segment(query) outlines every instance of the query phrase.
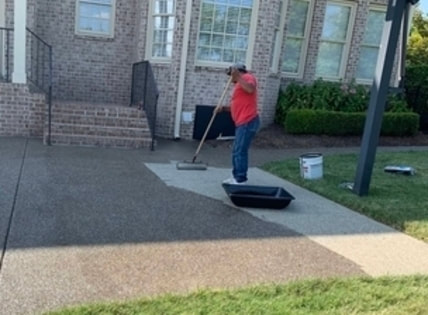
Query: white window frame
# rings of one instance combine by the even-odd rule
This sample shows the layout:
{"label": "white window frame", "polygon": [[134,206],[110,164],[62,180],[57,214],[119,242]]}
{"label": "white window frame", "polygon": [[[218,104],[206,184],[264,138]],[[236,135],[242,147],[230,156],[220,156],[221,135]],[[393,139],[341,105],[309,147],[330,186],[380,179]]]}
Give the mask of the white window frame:
{"label": "white window frame", "polygon": [[[355,72],[356,82],[360,84],[372,84],[374,77],[372,79],[360,78],[357,77],[357,72]],[[382,12],[386,14],[387,8],[388,7],[380,6],[370,6],[368,12],[373,11],[377,11]],[[360,51],[361,53],[361,48],[364,47],[378,48],[378,57],[379,55],[380,47],[381,43],[379,43],[379,46],[370,45],[368,44],[364,44],[364,42],[361,42],[360,47]],[[360,60],[360,55],[357,62],[357,65],[355,71],[357,71]],[[368,18],[366,22],[367,24],[368,20]],[[363,35],[364,37],[365,33],[365,31]]]}
{"label": "white window frame", "polygon": [[282,40],[284,35],[285,19],[286,14],[289,0],[280,0],[280,11],[277,16],[279,19],[278,23],[275,25],[273,37],[273,49],[271,53],[272,54],[271,65],[270,69],[271,73],[277,73],[279,70],[279,62],[281,55]]}
{"label": "white window frame", "polygon": [[[297,73],[291,72],[281,71],[283,76],[301,79],[303,77],[307,55],[307,52],[309,44],[310,31],[312,24],[312,19],[315,1],[313,0],[301,0],[304,1],[309,2],[308,9],[307,17],[306,17],[304,33],[303,37],[292,36],[288,36],[285,33],[284,44],[284,50],[285,48],[287,38],[297,38],[302,39],[302,51],[303,53],[299,61],[298,69]],[[290,0],[288,6],[292,5],[292,0]],[[281,53],[280,58],[283,57]]]}
{"label": "white window frame", "polygon": [[[248,38],[248,45],[245,62],[247,69],[251,69],[252,59],[252,54],[254,50],[256,31],[258,17],[259,7],[259,0],[253,0],[253,6],[252,10],[250,26]],[[200,22],[202,19],[202,10],[203,0],[201,0],[200,9],[197,38],[195,53],[195,65],[198,66],[218,68],[226,68],[230,66],[230,62],[213,61],[209,61],[199,60],[197,55],[198,53],[198,47],[200,31]]]}
{"label": "white window frame", "polygon": [[98,32],[95,31],[81,30],[79,26],[80,24],[80,6],[81,2],[91,3],[96,4],[103,5],[105,4],[100,4],[95,1],[91,0],[76,0],[75,23],[75,32],[77,35],[81,35],[97,37],[109,38],[113,38],[114,36],[115,23],[116,7],[116,0],[111,0],[111,4],[109,6],[111,7],[110,28],[108,33]]}
{"label": "white window frame", "polygon": [[174,17],[174,28],[175,30],[176,24],[176,14],[177,0],[174,0],[174,8],[172,14],[155,14],[154,9],[155,11],[155,0],[149,0],[149,19],[147,31],[146,45],[146,49],[145,58],[153,62],[158,63],[170,63],[172,57],[159,57],[153,56],[153,49],[154,33],[155,29],[154,22],[156,16],[169,16]]}
{"label": "white window frame", "polygon": [[[326,4],[326,9],[329,4],[331,4],[350,7],[350,14],[348,24],[348,28],[345,40],[344,42],[340,41],[327,40],[323,40],[321,36],[318,47],[319,49],[322,42],[329,42],[334,43],[343,44],[343,47],[341,59],[341,63],[339,66],[339,76],[320,76],[315,72],[315,78],[321,78],[328,81],[338,81],[342,80],[345,76],[347,63],[348,63],[349,53],[352,39],[352,35],[354,27],[355,22],[356,12],[357,3],[329,0]],[[322,26],[324,29],[324,21]],[[318,55],[317,57],[317,63],[318,61]]]}

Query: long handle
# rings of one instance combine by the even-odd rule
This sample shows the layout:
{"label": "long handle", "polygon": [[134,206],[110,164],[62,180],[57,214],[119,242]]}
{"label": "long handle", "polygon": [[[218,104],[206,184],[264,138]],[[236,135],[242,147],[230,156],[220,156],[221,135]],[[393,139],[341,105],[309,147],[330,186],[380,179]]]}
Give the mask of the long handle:
{"label": "long handle", "polygon": [[217,112],[217,110],[221,105],[231,82],[232,81],[232,77],[231,75],[222,94],[217,105],[213,111],[212,117],[211,118],[208,124],[204,134],[200,142],[198,147],[192,160],[192,163],[194,163],[204,142],[207,135],[216,116]]}

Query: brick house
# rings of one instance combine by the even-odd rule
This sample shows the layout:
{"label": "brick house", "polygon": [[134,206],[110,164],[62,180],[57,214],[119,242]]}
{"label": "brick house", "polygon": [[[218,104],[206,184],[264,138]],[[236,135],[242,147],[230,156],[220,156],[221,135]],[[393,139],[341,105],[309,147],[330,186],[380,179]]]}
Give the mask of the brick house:
{"label": "brick house", "polygon": [[[258,77],[260,110],[263,126],[273,121],[278,90],[292,80],[309,83],[320,77],[326,80],[349,82],[354,79],[361,83],[370,84],[374,72],[388,0],[159,0],[148,1],[138,0],[0,0],[0,26],[13,29],[13,46],[8,51],[13,57],[13,65],[9,82],[0,82],[0,135],[22,135],[41,136],[46,128],[47,115],[44,95],[32,92],[26,77],[28,73],[29,53],[36,45],[29,43],[25,30],[26,26],[52,47],[52,92],[53,106],[57,111],[52,117],[58,135],[70,129],[71,120],[66,122],[67,126],[60,126],[59,116],[64,120],[67,113],[107,118],[101,122],[104,137],[115,135],[108,122],[123,116],[130,119],[144,119],[144,115],[136,115],[137,108],[129,108],[133,64],[143,60],[150,61],[159,92],[156,127],[158,136],[169,138],[192,138],[195,110],[197,105],[215,105],[227,81],[225,70],[234,61],[242,61]],[[5,79],[5,30],[0,35],[0,72]],[[84,144],[83,133],[95,134],[94,128],[83,128],[74,142]],[[397,84],[400,55],[399,49],[397,53],[392,85]],[[85,116],[88,125],[95,124],[95,120]],[[110,144],[106,142],[96,141],[85,144]],[[132,126],[142,128],[147,136],[147,126]],[[70,133],[76,135],[76,128],[71,128]],[[64,143],[74,143],[70,138]]]}

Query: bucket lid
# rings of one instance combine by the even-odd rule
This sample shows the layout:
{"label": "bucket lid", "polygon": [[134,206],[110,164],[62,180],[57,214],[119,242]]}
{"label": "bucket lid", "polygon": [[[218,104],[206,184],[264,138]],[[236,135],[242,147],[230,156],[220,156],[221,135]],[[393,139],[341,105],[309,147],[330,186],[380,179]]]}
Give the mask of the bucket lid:
{"label": "bucket lid", "polygon": [[320,153],[307,153],[303,154],[299,157],[304,158],[315,158],[320,157],[323,155]]}

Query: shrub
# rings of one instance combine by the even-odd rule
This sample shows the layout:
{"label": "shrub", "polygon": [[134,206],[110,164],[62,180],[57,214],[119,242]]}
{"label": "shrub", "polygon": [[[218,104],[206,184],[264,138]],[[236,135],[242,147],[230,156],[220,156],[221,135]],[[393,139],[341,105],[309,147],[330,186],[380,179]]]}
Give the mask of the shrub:
{"label": "shrub", "polygon": [[416,135],[419,129],[419,115],[415,113],[410,112],[404,113],[395,113],[389,112],[384,114],[384,118],[382,124],[381,134],[391,136],[412,136]]}
{"label": "shrub", "polygon": [[419,114],[428,113],[428,64],[417,65],[407,66],[406,69],[405,82],[404,80],[406,99],[408,104],[411,109]]}
{"label": "shrub", "polygon": [[[293,109],[287,114],[284,126],[287,132],[294,134],[323,134],[333,136],[356,135],[360,136],[363,132],[366,117],[366,113],[360,112],[350,113],[320,110],[300,109],[302,110]],[[419,115],[409,112],[390,112],[384,114],[381,130],[381,135],[398,136],[411,136],[417,133],[419,125]]]}

